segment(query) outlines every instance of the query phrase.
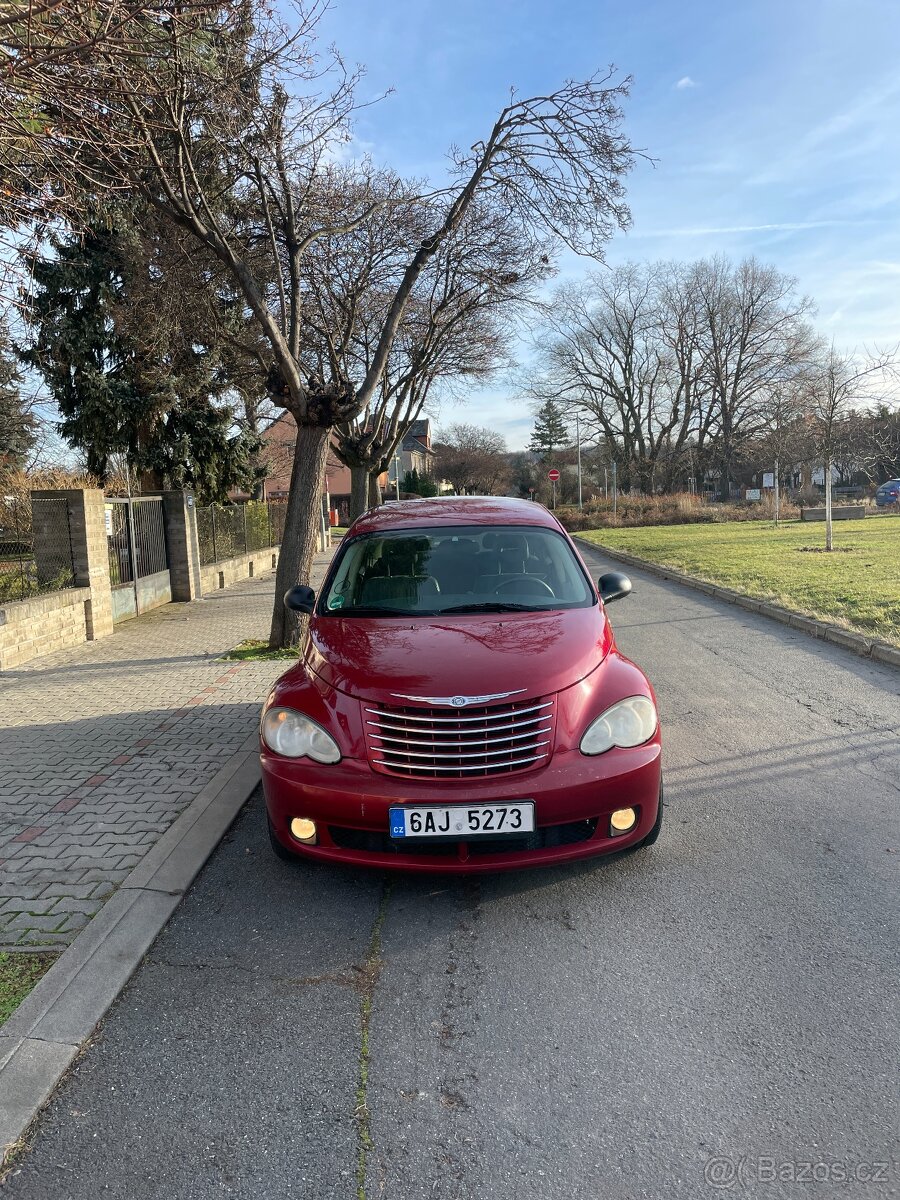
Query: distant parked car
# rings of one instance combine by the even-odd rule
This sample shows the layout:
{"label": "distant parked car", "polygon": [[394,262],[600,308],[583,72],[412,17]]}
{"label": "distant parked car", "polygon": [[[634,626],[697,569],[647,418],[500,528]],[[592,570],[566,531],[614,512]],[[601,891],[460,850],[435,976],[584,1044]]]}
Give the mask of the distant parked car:
{"label": "distant parked car", "polygon": [[887,481],[878,488],[875,496],[877,507],[886,507],[892,505],[900,505],[900,479],[895,478]]}
{"label": "distant parked car", "polygon": [[261,729],[262,772],[273,849],[281,857],[299,856],[421,871],[490,871],[548,864],[649,845],[658,837],[662,818],[661,744],[654,693],[643,671],[617,650],[605,608],[632,590],[627,577],[611,571],[594,583],[567,533],[552,514],[536,504],[513,499],[459,497],[388,503],[365,514],[348,530],[317,598],[309,588],[295,587],[285,597],[289,607],[312,614],[301,661],[276,682],[265,705]]}

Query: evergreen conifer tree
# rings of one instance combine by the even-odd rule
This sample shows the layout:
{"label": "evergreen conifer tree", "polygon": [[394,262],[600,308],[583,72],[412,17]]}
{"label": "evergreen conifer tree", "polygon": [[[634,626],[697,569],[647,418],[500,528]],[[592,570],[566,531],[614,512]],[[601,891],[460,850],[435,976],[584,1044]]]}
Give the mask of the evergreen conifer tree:
{"label": "evergreen conifer tree", "polygon": [[555,451],[567,445],[570,439],[569,431],[558,401],[549,398],[537,411],[529,449],[540,457],[541,462],[552,462]]}
{"label": "evergreen conifer tree", "polygon": [[30,265],[35,287],[30,319],[32,336],[19,358],[41,374],[61,413],[59,431],[72,447],[84,451],[87,469],[104,481],[114,456],[124,456],[142,488],[192,487],[208,499],[222,499],[232,485],[244,486],[251,478],[250,460],[256,437],[240,427],[230,406],[222,400],[230,385],[215,346],[209,344],[207,331],[192,327],[192,306],[153,305],[154,292],[179,285],[161,278],[154,264],[153,231],[123,222],[110,226],[93,226],[84,235],[53,238],[54,258],[32,258]]}
{"label": "evergreen conifer tree", "polygon": [[33,420],[23,405],[21,394],[22,378],[6,324],[0,323],[0,476],[8,470],[21,466],[25,458],[35,441]]}

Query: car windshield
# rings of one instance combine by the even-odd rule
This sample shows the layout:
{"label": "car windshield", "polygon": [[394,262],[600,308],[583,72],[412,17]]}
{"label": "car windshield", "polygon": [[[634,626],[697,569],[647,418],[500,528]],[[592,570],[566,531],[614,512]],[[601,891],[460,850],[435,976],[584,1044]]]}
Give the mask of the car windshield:
{"label": "car windshield", "polygon": [[368,534],[350,540],[342,548],[318,611],[322,615],[359,616],[399,616],[475,612],[535,611],[591,606],[596,601],[584,570],[565,539],[553,530],[533,526],[445,527]]}

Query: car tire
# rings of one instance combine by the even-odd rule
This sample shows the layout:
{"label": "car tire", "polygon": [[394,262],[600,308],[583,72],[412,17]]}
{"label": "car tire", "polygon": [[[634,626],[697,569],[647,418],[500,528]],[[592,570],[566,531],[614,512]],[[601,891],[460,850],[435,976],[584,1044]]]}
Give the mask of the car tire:
{"label": "car tire", "polygon": [[660,834],[663,822],[664,806],[664,790],[662,778],[660,784],[659,801],[657,818],[653,826],[647,836],[635,845],[632,850],[637,851],[653,845],[657,840]]}
{"label": "car tire", "polygon": [[271,820],[267,817],[267,825],[270,843],[272,850],[276,856],[284,862],[297,863],[298,857],[285,847],[277,837],[272,826]]}

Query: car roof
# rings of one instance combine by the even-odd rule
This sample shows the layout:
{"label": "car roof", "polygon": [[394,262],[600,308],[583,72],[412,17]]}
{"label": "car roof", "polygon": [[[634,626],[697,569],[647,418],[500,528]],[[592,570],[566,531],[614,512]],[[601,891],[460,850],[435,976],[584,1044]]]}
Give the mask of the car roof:
{"label": "car roof", "polygon": [[507,525],[541,526],[558,530],[560,526],[555,517],[545,508],[534,501],[503,497],[483,496],[447,496],[403,501],[390,501],[363,514],[350,528],[348,536],[411,528],[462,525],[484,526]]}

